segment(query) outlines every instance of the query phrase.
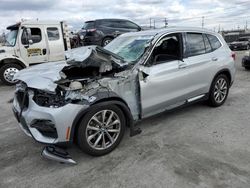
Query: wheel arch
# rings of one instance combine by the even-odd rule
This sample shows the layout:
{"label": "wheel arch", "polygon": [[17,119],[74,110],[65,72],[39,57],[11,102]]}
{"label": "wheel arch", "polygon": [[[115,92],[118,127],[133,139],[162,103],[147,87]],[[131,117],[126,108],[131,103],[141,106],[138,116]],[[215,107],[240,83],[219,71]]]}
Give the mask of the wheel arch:
{"label": "wheel arch", "polygon": [[76,116],[73,122],[71,129],[70,138],[70,142],[72,143],[75,141],[77,132],[78,129],[81,121],[84,116],[91,108],[93,106],[99,105],[100,106],[111,105],[115,105],[119,107],[123,112],[126,120],[126,126],[128,126],[129,127],[133,122],[134,121],[132,115],[128,106],[124,100],[118,97],[109,97],[111,98],[107,98],[101,99],[92,104],[86,109],[81,110]]}
{"label": "wheel arch", "polygon": [[[217,77],[218,75],[222,74],[226,75],[229,81],[231,87],[232,80],[232,76],[229,70],[230,69],[223,69],[221,70],[218,72],[217,72],[212,81],[211,84],[212,86],[212,84]],[[210,87],[211,89],[211,86]]]}
{"label": "wheel arch", "polygon": [[0,67],[1,67],[9,63],[17,64],[18,65],[22,67],[22,68],[26,68],[27,66],[23,61],[17,58],[7,57],[9,58],[4,58],[0,60]]}

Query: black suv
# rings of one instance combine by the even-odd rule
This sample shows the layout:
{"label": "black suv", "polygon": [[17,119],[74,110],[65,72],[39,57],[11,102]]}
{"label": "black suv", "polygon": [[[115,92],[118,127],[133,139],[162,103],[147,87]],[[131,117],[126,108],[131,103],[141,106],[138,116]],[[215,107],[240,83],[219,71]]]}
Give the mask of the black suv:
{"label": "black suv", "polygon": [[97,45],[104,46],[106,45],[112,40],[119,35],[127,32],[140,31],[141,31],[141,27],[134,23],[128,20],[120,19],[100,19],[96,20],[90,21],[85,22],[83,27],[79,33],[80,38],[84,43],[84,45]]}
{"label": "black suv", "polygon": [[230,49],[233,50],[246,50],[250,49],[250,37],[242,37],[240,38],[236,41],[233,42],[229,44]]}

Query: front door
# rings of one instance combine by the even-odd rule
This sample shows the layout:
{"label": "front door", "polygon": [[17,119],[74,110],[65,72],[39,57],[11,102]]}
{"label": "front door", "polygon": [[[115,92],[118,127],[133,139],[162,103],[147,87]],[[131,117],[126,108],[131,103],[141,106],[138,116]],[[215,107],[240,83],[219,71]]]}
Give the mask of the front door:
{"label": "front door", "polygon": [[182,69],[180,69],[181,62],[182,41],[181,43],[182,34],[178,33],[164,36],[158,41],[148,61],[147,62],[147,66],[140,67],[140,79],[141,97],[142,117],[147,117],[158,113],[165,110],[170,109],[185,103],[185,100],[189,97],[186,91],[186,87],[184,82],[185,76]]}
{"label": "front door", "polygon": [[25,31],[24,33],[24,29],[21,29],[20,31],[19,37],[20,55],[23,60],[29,64],[34,64],[47,62],[48,60],[48,48],[47,46],[45,33],[43,31],[43,26],[39,26],[35,27],[29,27],[31,31],[31,37],[32,43],[28,44],[26,44],[27,42],[27,35]]}

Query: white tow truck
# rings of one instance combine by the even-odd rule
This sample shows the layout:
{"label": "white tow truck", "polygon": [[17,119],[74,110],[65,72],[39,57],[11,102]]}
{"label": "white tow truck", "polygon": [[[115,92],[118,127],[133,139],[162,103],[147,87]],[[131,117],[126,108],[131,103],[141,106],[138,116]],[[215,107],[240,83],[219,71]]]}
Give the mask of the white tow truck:
{"label": "white tow truck", "polygon": [[15,80],[13,80],[14,74],[20,70],[35,64],[64,60],[65,60],[65,51],[71,48],[70,45],[70,41],[68,29],[65,22],[38,21],[24,21],[7,27],[8,33],[6,36],[6,40],[4,45],[0,47],[0,78],[3,83],[7,85],[15,84]]}

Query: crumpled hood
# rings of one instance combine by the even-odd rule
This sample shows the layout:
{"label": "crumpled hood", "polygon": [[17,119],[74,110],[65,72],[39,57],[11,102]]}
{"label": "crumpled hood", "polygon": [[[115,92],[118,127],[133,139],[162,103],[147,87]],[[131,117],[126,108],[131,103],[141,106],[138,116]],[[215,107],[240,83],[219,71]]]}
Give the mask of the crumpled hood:
{"label": "crumpled hood", "polygon": [[60,74],[61,70],[66,66],[68,66],[66,62],[67,61],[60,61],[58,62],[53,62],[45,63],[29,67],[20,71],[14,75],[14,79],[16,80],[20,80],[24,82],[29,86],[27,87],[35,88],[43,90],[54,91],[57,86],[56,82],[55,84],[54,82],[61,79],[62,78]]}
{"label": "crumpled hood", "polygon": [[55,91],[57,85],[55,82],[66,78],[66,75],[62,71],[66,69],[76,68],[95,67],[99,69],[99,72],[107,72],[112,70],[115,71],[127,65],[122,58],[117,55],[102,48],[97,46],[89,46],[87,47],[82,47],[70,50],[66,54],[67,60],[63,61],[46,63],[41,64],[30,67],[20,71],[14,75],[14,79],[24,81],[29,87],[44,90],[51,91]]}
{"label": "crumpled hood", "polygon": [[73,49],[67,52],[66,53],[67,62],[69,65],[73,65],[77,66],[86,67],[90,65],[90,61],[93,60],[95,64],[96,63],[99,65],[105,62],[109,62],[113,64],[113,66],[120,67],[118,66],[123,66],[126,64],[123,59],[123,58],[99,46],[93,45],[91,46],[86,46]]}

